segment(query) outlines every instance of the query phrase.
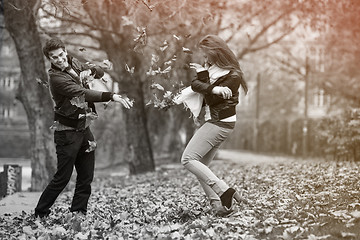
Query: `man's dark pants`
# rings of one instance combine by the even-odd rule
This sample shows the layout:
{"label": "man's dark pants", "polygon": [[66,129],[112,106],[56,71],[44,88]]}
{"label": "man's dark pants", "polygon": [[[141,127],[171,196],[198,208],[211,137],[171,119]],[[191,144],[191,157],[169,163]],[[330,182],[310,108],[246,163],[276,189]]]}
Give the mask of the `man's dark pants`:
{"label": "man's dark pants", "polygon": [[89,128],[84,129],[86,130],[80,131],[67,130],[65,131],[55,131],[54,135],[54,139],[56,147],[57,159],[57,171],[51,181],[43,192],[35,209],[35,216],[43,217],[50,213],[50,208],[54,203],[58,196],[66,186],[70,180],[74,165],[77,172],[77,175],[75,191],[70,209],[71,212],[81,212],[86,213],[88,201],[91,193],[91,183],[93,179],[95,162],[94,151],[87,152],[89,145],[89,141],[94,141],[94,137]]}

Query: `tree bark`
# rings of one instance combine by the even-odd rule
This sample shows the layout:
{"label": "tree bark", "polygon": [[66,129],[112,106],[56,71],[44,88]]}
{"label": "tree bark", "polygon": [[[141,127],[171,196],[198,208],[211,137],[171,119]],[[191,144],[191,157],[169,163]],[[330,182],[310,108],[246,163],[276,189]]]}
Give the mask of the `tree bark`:
{"label": "tree bark", "polygon": [[47,74],[45,70],[45,65],[41,47],[41,43],[32,8],[34,7],[35,1],[31,0],[27,1],[15,0],[4,0],[3,5],[4,11],[5,25],[15,43],[21,70],[21,77],[18,91],[17,98],[23,105],[26,112],[30,131],[31,151],[31,166],[32,170],[31,183],[31,191],[39,191],[43,190],[55,172],[56,164],[56,159],[52,133],[50,129],[53,119],[53,104],[48,90],[44,84],[39,84],[38,79],[45,83],[47,82]]}
{"label": "tree bark", "polygon": [[134,107],[131,109],[125,112],[126,126],[126,137],[128,149],[127,160],[129,164],[129,168],[130,174],[136,174],[155,170],[155,167],[151,145],[150,141],[149,134],[147,127],[147,120],[143,98],[144,94],[142,88],[142,84],[139,78],[133,78],[129,89],[127,89],[129,96],[135,99]]}

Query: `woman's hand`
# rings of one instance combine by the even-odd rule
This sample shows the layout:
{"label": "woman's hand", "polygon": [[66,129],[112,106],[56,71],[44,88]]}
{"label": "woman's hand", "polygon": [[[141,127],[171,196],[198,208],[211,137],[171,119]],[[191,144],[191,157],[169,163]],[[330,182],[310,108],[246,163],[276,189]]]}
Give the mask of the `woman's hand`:
{"label": "woman's hand", "polygon": [[124,97],[118,94],[114,94],[112,98],[113,98],[113,101],[121,103],[125,108],[130,109],[132,106],[133,108],[133,100],[130,100],[128,97]]}
{"label": "woman's hand", "polygon": [[230,99],[232,96],[232,92],[230,88],[226,87],[217,86],[212,89],[212,93],[218,95],[222,96],[225,99]]}
{"label": "woman's hand", "polygon": [[195,69],[197,73],[198,72],[199,72],[207,70],[207,69],[200,64],[196,63],[189,63],[190,68]]}

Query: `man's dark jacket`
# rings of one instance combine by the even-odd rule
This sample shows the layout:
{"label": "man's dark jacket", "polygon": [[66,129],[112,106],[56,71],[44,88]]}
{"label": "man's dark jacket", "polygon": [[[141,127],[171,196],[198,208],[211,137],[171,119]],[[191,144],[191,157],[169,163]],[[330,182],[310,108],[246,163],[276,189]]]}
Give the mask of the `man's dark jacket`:
{"label": "man's dark jacket", "polygon": [[68,56],[69,66],[76,72],[78,76],[73,76],[65,70],[63,71],[52,64],[49,73],[49,80],[50,90],[55,103],[55,115],[54,120],[66,126],[77,129],[81,129],[85,127],[86,118],[81,116],[91,111],[96,113],[95,109],[94,102],[105,102],[111,100],[113,94],[109,92],[102,92],[89,89],[89,86],[85,83],[80,83],[79,73],[85,70],[90,69],[95,78],[100,78],[104,75],[104,71],[99,67],[90,67],[82,63],[75,58]]}

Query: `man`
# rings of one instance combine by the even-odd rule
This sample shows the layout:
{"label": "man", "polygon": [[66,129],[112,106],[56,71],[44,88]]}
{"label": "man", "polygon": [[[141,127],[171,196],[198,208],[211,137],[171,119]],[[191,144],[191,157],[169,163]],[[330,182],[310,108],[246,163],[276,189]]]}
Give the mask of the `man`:
{"label": "man", "polygon": [[86,81],[91,77],[100,78],[104,75],[104,71],[99,67],[90,67],[81,63],[76,59],[68,55],[63,42],[58,39],[54,38],[47,41],[43,49],[44,54],[51,64],[49,71],[49,83],[50,89],[55,105],[55,124],[54,141],[56,146],[57,162],[57,171],[48,185],[42,194],[35,209],[35,217],[44,217],[50,214],[50,208],[70,180],[74,166],[77,172],[76,186],[70,209],[71,212],[78,212],[86,214],[88,201],[91,193],[91,183],[93,179],[95,160],[94,149],[96,146],[93,135],[89,129],[90,121],[97,117],[94,102],[106,102],[112,100],[116,102],[120,102],[125,108],[131,108],[133,103],[128,98],[124,98],[117,94],[113,94],[109,92],[102,92],[89,89],[89,87]]}

